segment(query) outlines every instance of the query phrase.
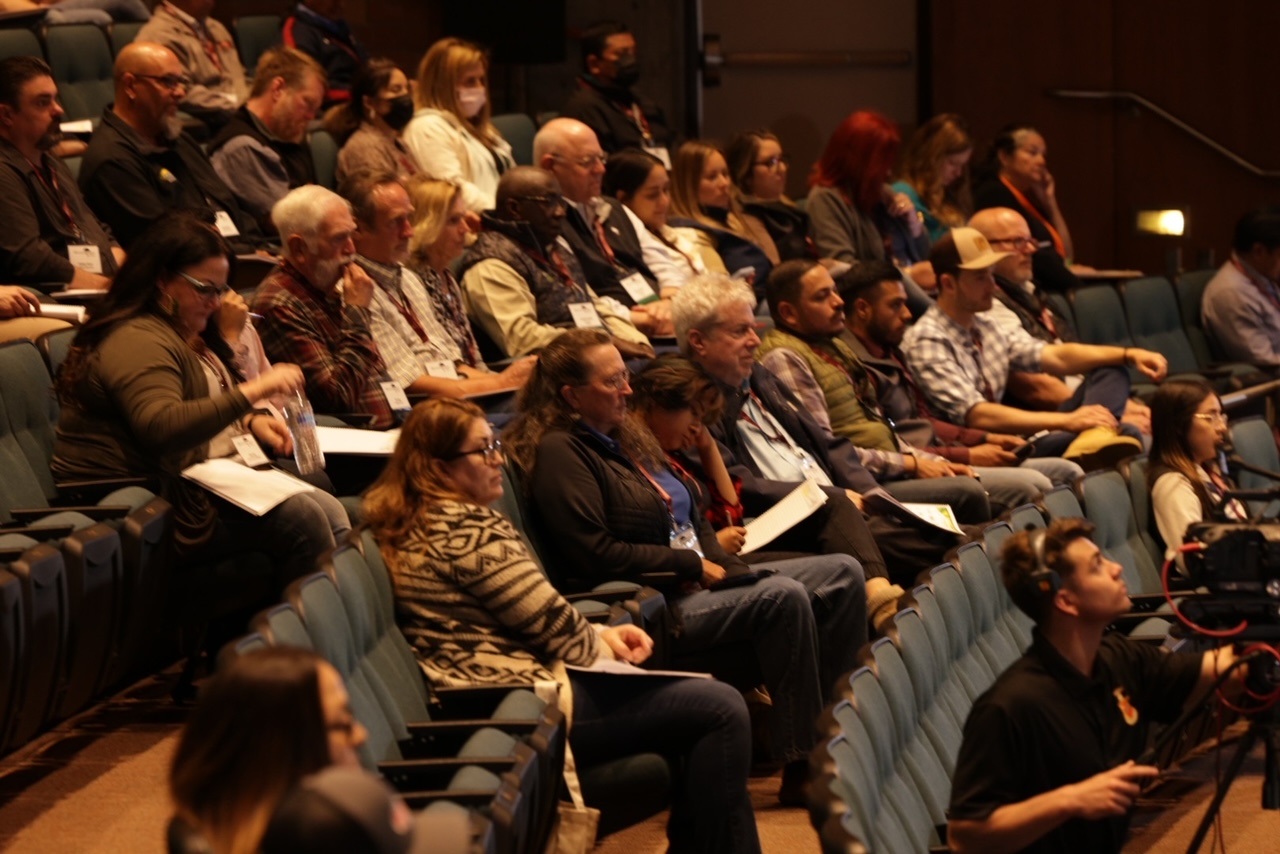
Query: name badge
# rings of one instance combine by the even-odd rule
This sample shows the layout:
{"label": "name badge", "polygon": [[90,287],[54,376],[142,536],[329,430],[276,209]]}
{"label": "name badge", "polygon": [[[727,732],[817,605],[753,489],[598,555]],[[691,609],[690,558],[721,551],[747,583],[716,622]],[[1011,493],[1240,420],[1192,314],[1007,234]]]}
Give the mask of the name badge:
{"label": "name badge", "polygon": [[645,145],[645,151],[661,160],[669,171],[672,167],[671,159],[668,149],[663,146],[657,146]]}
{"label": "name badge", "polygon": [[576,328],[592,329],[604,327],[604,323],[594,305],[590,302],[576,302],[567,304]]}
{"label": "name badge", "polygon": [[425,368],[428,375],[432,377],[452,379],[458,379],[458,374],[455,365],[451,360],[445,359],[426,362]]}
{"label": "name badge", "polygon": [[224,210],[219,210],[215,212],[215,226],[222,237],[235,237],[241,235],[229,214]]}
{"label": "name badge", "polygon": [[270,462],[255,438],[251,433],[243,433],[233,437],[232,441],[242,463],[248,467],[255,468],[260,466],[269,465]]}
{"label": "name badge", "polygon": [[395,381],[388,381],[379,383],[390,408],[394,411],[400,411],[412,409],[410,403],[403,389]]}
{"label": "name badge", "polygon": [[672,548],[691,550],[703,557],[703,553],[695,529],[689,522],[672,530],[670,537],[670,544]]}
{"label": "name badge", "polygon": [[68,258],[76,269],[87,272],[100,275],[103,271],[100,250],[96,245],[88,244],[75,244],[67,246]]}
{"label": "name badge", "polygon": [[659,297],[644,276],[638,272],[634,272],[622,279],[620,283],[634,302],[638,305],[656,301]]}

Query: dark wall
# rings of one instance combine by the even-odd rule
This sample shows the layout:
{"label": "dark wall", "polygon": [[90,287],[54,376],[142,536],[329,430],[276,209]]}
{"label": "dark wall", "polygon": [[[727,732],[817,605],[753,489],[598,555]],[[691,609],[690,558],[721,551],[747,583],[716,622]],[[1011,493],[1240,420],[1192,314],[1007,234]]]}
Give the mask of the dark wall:
{"label": "dark wall", "polygon": [[[1280,169],[1278,96],[1267,68],[1280,18],[1280,3],[1172,3],[1147,0],[1102,3],[985,1],[976,15],[974,4],[951,0],[931,2],[932,110],[957,112],[967,117],[982,147],[1007,121],[1030,120],[1044,131],[1060,204],[1072,231],[1079,261],[1101,267],[1134,267],[1162,273],[1166,248],[1177,244],[1190,268],[1198,251],[1213,249],[1221,261],[1238,214],[1261,203],[1280,201],[1280,180],[1255,176],[1147,111],[1109,101],[1064,100],[1045,94],[1050,89],[1130,90],[1157,104],[1264,169]],[[1189,233],[1176,243],[1136,233],[1132,224],[1135,210],[1176,206],[1189,210]]]}

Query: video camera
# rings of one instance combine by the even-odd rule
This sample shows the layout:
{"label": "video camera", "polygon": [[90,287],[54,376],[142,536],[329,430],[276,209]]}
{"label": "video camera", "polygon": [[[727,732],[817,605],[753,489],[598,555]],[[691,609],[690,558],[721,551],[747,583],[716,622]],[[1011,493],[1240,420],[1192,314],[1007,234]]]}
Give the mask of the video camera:
{"label": "video camera", "polygon": [[1195,586],[1207,588],[1211,595],[1204,597],[1191,597],[1181,606],[1185,615],[1198,624],[1213,628],[1228,628],[1244,622],[1248,625],[1240,634],[1233,636],[1235,640],[1280,640],[1280,523],[1232,523],[1206,522],[1190,525],[1185,536],[1186,543],[1199,543],[1203,548],[1185,553],[1185,566],[1190,580]]}

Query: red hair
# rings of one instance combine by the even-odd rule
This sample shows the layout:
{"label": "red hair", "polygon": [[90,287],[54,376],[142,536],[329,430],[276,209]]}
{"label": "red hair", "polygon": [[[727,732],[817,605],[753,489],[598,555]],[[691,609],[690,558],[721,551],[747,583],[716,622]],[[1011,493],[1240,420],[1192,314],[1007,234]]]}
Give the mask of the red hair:
{"label": "red hair", "polygon": [[823,186],[839,190],[857,210],[869,214],[880,201],[882,188],[887,181],[899,153],[901,134],[896,124],[881,114],[870,111],[857,111],[848,116],[832,133],[821,156],[814,166],[809,179],[810,186]]}

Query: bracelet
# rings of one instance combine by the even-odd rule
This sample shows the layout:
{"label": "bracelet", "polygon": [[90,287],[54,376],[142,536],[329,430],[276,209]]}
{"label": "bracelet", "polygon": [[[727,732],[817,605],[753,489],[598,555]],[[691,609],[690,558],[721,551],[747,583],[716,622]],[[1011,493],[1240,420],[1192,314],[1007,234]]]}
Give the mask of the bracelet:
{"label": "bracelet", "polygon": [[1124,347],[1122,353],[1122,365],[1128,365],[1129,361],[1128,353],[1130,348]]}

